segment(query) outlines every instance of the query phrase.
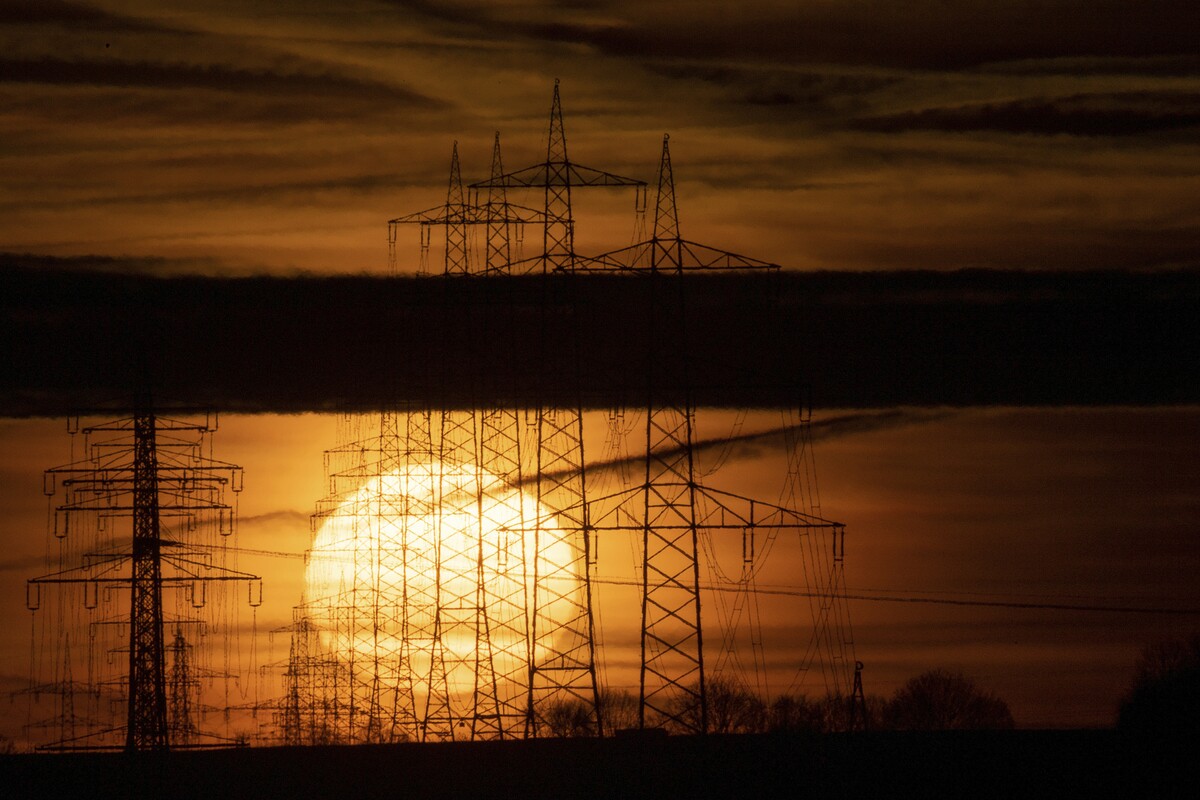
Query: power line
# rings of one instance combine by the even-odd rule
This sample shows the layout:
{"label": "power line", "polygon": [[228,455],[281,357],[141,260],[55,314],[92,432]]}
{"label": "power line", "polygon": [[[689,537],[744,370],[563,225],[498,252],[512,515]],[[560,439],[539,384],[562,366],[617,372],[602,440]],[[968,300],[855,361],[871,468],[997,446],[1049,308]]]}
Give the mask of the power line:
{"label": "power line", "polygon": [[[1200,608],[1159,607],[1137,607],[1075,604],[969,600],[924,596],[901,597],[889,595],[843,594],[843,599],[876,602],[911,603],[976,607],[1006,608],[1032,610],[1062,610],[1092,612],[1157,614],[1167,615],[1200,615]],[[752,587],[745,585],[730,585],[702,584],[701,588],[707,591],[736,593],[746,591],[759,595],[765,595],[816,598],[826,595],[801,589]],[[639,582],[633,579],[603,578],[593,578],[594,583],[617,585],[640,586]]]}
{"label": "power line", "polygon": [[[908,596],[865,594],[844,594],[844,599],[872,602],[909,603],[971,607],[986,607],[1031,610],[1056,610],[1107,613],[1125,613],[1187,616],[1200,614],[1200,608],[1161,606],[1124,606],[1013,601],[996,601],[974,600],[930,596],[929,594]],[[724,585],[705,583],[700,587],[707,591],[735,593],[746,591],[759,595],[783,596],[813,598],[823,597],[822,593],[784,587],[769,588],[756,586],[748,588],[744,585]],[[229,547],[224,549],[242,554],[297,559],[304,559],[304,553],[262,550]],[[605,578],[594,578],[592,582],[609,585],[641,586],[639,582],[633,579]]]}

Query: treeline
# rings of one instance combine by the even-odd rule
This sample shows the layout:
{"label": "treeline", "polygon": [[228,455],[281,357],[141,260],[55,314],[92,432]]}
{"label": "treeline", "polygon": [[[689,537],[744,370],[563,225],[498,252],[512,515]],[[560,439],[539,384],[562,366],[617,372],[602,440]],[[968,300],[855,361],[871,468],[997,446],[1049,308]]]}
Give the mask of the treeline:
{"label": "treeline", "polygon": [[[710,733],[827,733],[857,730],[994,730],[1014,728],[1014,722],[1007,703],[960,673],[932,670],[912,678],[890,697],[870,695],[857,699],[833,692],[816,698],[793,694],[781,695],[769,702],[739,683],[723,677],[708,680],[705,686],[707,729]],[[550,735],[564,737],[596,736],[596,726],[585,704],[574,700],[550,703],[543,716]],[[638,698],[628,692],[612,691],[601,694],[600,702],[605,735],[640,727]],[[671,710],[671,716],[683,721],[682,727],[669,719],[648,714],[643,726],[668,730],[700,728],[701,711],[694,686]]]}

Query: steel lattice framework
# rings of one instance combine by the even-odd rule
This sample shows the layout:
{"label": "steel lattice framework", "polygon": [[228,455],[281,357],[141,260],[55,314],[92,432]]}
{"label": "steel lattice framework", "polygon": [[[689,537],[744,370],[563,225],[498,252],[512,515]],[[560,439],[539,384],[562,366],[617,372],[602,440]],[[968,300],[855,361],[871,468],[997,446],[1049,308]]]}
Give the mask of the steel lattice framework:
{"label": "steel lattice framework", "polygon": [[[513,252],[512,239],[520,240],[525,224],[544,224],[548,218],[544,212],[508,202],[503,182],[496,182],[503,175],[499,133],[495,133],[492,167],[493,180],[488,189],[488,200],[481,204],[477,201],[477,187],[471,186],[471,194],[476,198],[469,203],[462,180],[457,142],[453,144],[447,201],[443,205],[388,220],[389,270],[395,275],[398,232],[401,225],[418,225],[420,241],[420,261],[419,274],[429,274],[428,260],[433,228],[442,228],[445,232],[445,249],[442,275],[463,276],[477,274],[506,274],[509,270]],[[470,259],[469,232],[473,226],[486,226],[487,249],[482,269],[475,266]]]}
{"label": "steel lattice framework", "polygon": [[[251,583],[251,603],[261,603],[260,578],[213,562],[220,549],[192,533],[216,528],[223,537],[233,533],[234,508],[224,501],[225,489],[242,490],[242,468],[204,455],[203,440],[216,428],[164,418],[146,410],[127,418],[82,429],[88,443],[86,459],[46,471],[46,494],[54,495],[60,482],[66,500],[55,507],[55,534],[62,539],[84,527],[80,518],[92,520],[99,530],[108,530],[117,518],[131,519],[129,546],[105,547],[82,554],[83,564],[29,580],[29,606],[38,608],[42,585],[81,586],[85,608],[96,609],[113,588],[129,588],[129,613],[122,621],[128,628],[127,714],[124,729],[124,748],[130,752],[192,746],[196,727],[178,714],[190,715],[190,677],[174,687],[170,716],[165,662],[163,589],[181,590],[195,609],[205,607],[209,583],[240,582]],[[114,729],[98,730],[93,725],[85,735],[51,745],[52,749],[111,749]],[[176,670],[185,668],[178,660],[187,655],[176,650]],[[175,625],[193,624],[195,620],[175,619]]]}
{"label": "steel lattice framework", "polygon": [[[693,446],[695,412],[689,385],[689,353],[686,348],[688,316],[682,274],[694,271],[779,271],[776,265],[688,241],[681,237],[668,135],[664,136],[658,176],[653,235],[646,241],[580,262],[579,269],[627,273],[643,281],[646,316],[646,409],[644,479],[640,486],[595,501],[598,517],[590,522],[598,530],[640,530],[642,541],[642,603],[639,726],[664,725],[690,734],[708,732],[708,714],[700,585],[700,536],[734,530],[753,541],[757,530],[767,529],[773,537],[782,529],[840,531],[841,525],[776,506],[764,517],[761,504],[743,497],[703,488],[696,477]],[[655,401],[673,395],[676,402]]]}
{"label": "steel lattice framework", "polygon": [[[574,276],[599,272],[627,274],[643,288],[646,413],[640,482],[594,500],[587,495],[581,402],[563,401],[530,409],[404,410],[383,413],[376,435],[350,435],[326,457],[331,490],[314,517],[314,529],[342,517],[341,543],[312,556],[314,564],[336,551],[351,554],[325,585],[333,589],[298,608],[288,672],[288,704],[282,715],[287,741],[372,741],[503,738],[544,735],[554,729],[553,714],[568,707],[586,716],[581,728],[603,734],[592,600],[597,533],[625,531],[640,535],[641,633],[638,724],[700,734],[709,730],[700,569],[714,537],[742,536],[743,566],[731,618],[753,605],[753,579],[772,543],[786,531],[812,543],[805,576],[820,598],[814,608],[814,648],[832,661],[844,660],[845,643],[836,636],[846,608],[834,598],[840,587],[842,525],[823,519],[804,481],[811,468],[804,424],[793,425],[785,494],[777,505],[704,487],[696,472],[685,272],[778,272],[777,265],[685,240],[680,231],[668,137],[663,138],[652,235],[640,243],[592,258],[575,253],[572,191],[584,187],[635,187],[640,214],[646,183],[575,164],[568,159],[559,85],[555,83],[544,163],[505,173],[496,134],[489,179],[463,187],[456,141],[452,153],[447,200],[442,206],[389,220],[390,264],[395,268],[396,230],[407,223],[421,227],[421,271],[425,273],[433,227],[446,231],[443,281],[480,274],[563,276],[540,284],[543,325],[536,357],[549,373],[580,377],[579,342],[548,342],[548,316],[574,309]],[[520,259],[512,241],[527,224],[542,224],[542,251]],[[536,211],[508,202],[510,189],[542,190],[544,208]],[[479,259],[468,232],[483,225],[487,240]],[[733,633],[724,631],[721,653],[733,649]],[[530,487],[534,496],[527,507],[520,487]]]}

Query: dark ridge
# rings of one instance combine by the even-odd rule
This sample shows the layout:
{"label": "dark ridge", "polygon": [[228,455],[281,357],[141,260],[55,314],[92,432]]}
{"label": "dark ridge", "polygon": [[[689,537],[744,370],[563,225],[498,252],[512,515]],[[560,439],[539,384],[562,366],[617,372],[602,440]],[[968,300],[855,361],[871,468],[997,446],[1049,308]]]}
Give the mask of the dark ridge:
{"label": "dark ridge", "polygon": [[[9,266],[0,263],[0,417],[55,416],[123,411],[137,398],[151,397],[161,407],[253,413],[375,409],[403,402],[434,406],[573,404],[602,407],[689,398],[699,406],[783,407],[809,400],[818,407],[868,408],[901,405],[1156,405],[1200,402],[1200,274],[1189,272],[991,272],[798,273],[653,279],[615,275],[436,279],[356,277],[169,278]],[[679,313],[679,293],[686,295],[686,314]]]}

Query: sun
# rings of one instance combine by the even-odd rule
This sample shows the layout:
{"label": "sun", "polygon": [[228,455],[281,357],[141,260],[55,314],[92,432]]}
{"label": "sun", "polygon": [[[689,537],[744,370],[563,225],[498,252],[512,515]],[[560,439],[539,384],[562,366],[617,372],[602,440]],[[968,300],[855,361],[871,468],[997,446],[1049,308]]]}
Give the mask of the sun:
{"label": "sun", "polygon": [[531,659],[539,657],[529,646],[538,574],[575,583],[536,593],[537,620],[561,620],[571,613],[575,596],[583,591],[582,576],[563,578],[562,564],[570,564],[574,548],[557,516],[528,493],[478,466],[435,460],[403,465],[366,478],[355,490],[329,503],[314,519],[318,521],[307,563],[305,604],[320,620],[320,647],[352,674],[352,680],[382,680],[396,697],[412,695],[416,722],[443,709],[451,716],[468,715],[477,709],[481,690],[492,705],[511,708],[525,701]]}

